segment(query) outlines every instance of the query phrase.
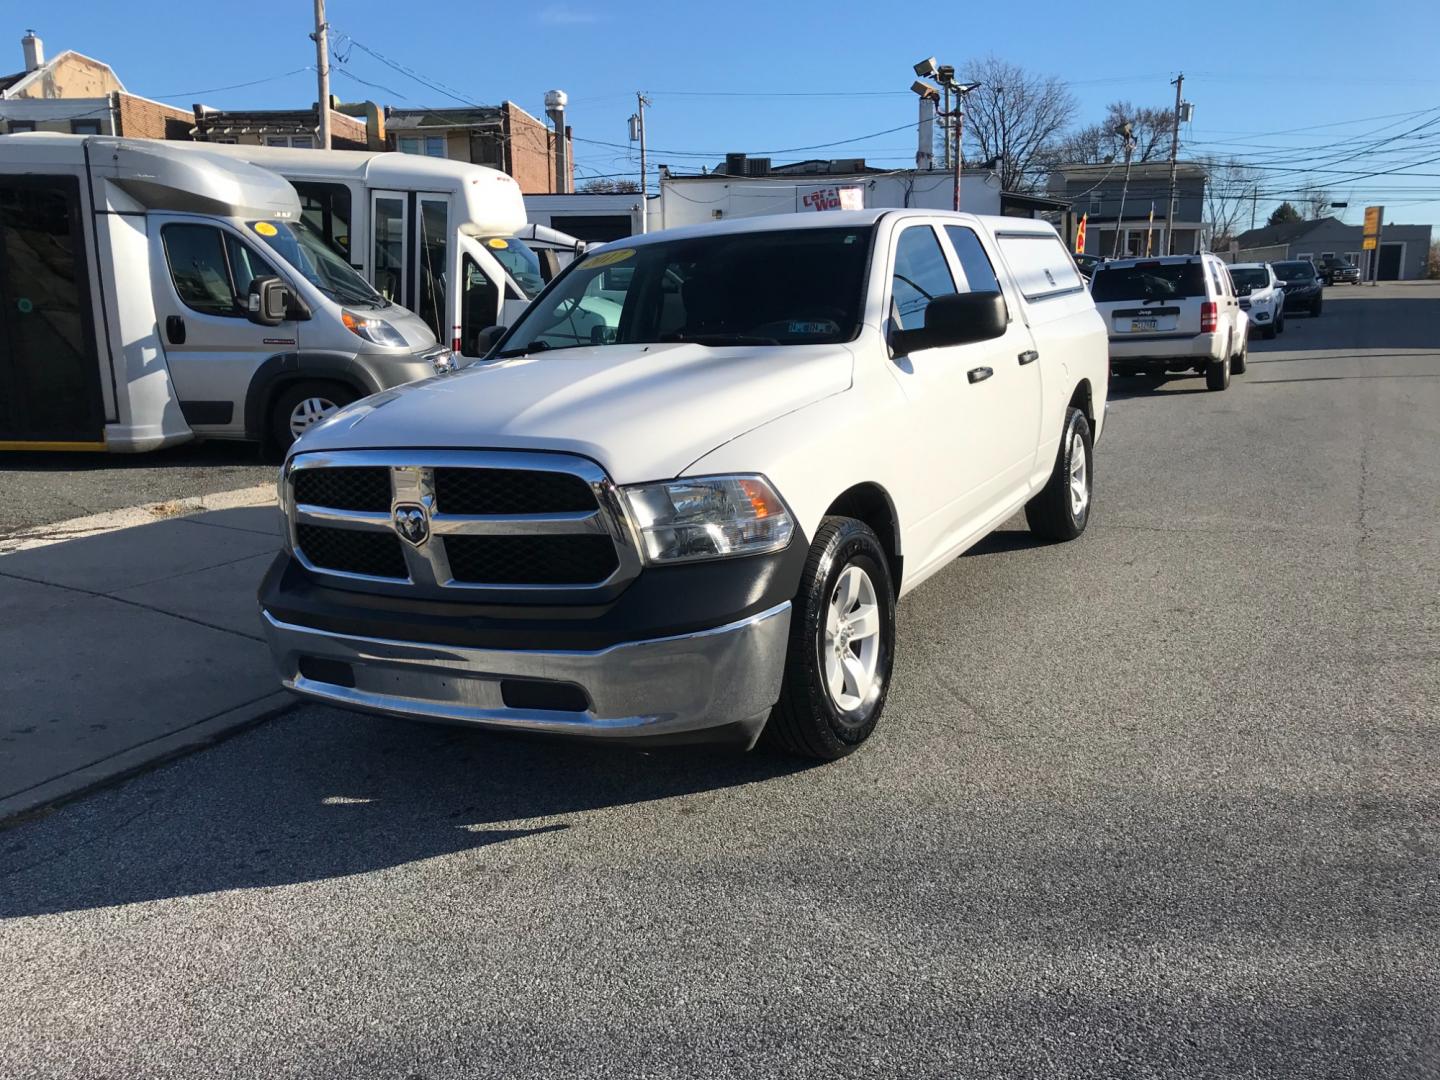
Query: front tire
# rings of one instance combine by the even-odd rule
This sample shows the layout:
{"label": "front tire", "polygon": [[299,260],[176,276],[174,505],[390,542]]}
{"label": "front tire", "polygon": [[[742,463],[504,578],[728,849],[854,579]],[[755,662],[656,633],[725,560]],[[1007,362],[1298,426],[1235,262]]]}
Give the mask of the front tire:
{"label": "front tire", "polygon": [[344,384],[319,380],[306,380],[285,386],[273,401],[269,421],[269,434],[276,447],[283,452],[305,431],[356,399],[356,394]]}
{"label": "front tire", "polygon": [[1061,542],[1076,539],[1085,530],[1093,500],[1093,437],[1088,420],[1083,412],[1073,407],[1068,410],[1055,466],[1045,487],[1026,504],[1025,513],[1031,531],[1041,538]]}
{"label": "front tire", "polygon": [[1323,299],[1318,299],[1311,305],[1310,311],[1311,317],[1317,317],[1322,314],[1323,306]]}
{"label": "front tire", "polygon": [[879,720],[888,692],[894,652],[894,589],[887,556],[873,530],[852,517],[826,517],[815,535],[793,606],[782,693],[762,734],[767,743],[793,755],[831,761],[850,754],[869,737]]}

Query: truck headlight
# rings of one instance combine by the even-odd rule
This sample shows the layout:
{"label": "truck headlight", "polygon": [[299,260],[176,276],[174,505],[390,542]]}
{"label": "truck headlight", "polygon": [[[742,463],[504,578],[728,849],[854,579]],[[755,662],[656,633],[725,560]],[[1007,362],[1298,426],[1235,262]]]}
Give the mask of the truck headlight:
{"label": "truck headlight", "polygon": [[787,546],[794,531],[793,517],[769,483],[754,474],[692,478],[623,488],[632,517],[640,530],[646,562],[670,563],[774,552]]}
{"label": "truck headlight", "polygon": [[393,325],[382,319],[364,316],[348,310],[342,310],[342,321],[350,331],[368,342],[382,346],[407,347],[408,343],[403,336]]}

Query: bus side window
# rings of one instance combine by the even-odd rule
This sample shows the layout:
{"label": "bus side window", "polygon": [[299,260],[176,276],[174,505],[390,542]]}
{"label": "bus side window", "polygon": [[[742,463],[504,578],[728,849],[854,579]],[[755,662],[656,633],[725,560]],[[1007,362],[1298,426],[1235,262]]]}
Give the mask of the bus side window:
{"label": "bus side window", "polygon": [[352,201],[350,189],[343,184],[299,180],[291,182],[300,197],[302,219],[337,252],[350,259],[350,229],[352,217]]}

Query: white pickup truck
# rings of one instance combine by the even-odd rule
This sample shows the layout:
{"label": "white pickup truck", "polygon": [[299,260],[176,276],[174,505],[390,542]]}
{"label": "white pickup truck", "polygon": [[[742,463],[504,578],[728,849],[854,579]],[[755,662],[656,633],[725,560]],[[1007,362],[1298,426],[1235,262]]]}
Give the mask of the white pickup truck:
{"label": "white pickup truck", "polygon": [[387,714],[490,727],[653,742],[769,740],[789,751],[826,760],[849,753],[870,735],[883,712],[895,654],[895,602],[1023,508],[1033,532],[1053,541],[1079,537],[1092,511],[1093,447],[1106,414],[1107,332],[1066,249],[1049,225],[1029,220],[879,209],[750,219],[630,238],[586,254],[556,279],[482,361],[450,375],[386,391],[350,406],[308,432],[287,457],[281,481],[287,543],[260,587],[263,621],[284,685],[309,698]]}

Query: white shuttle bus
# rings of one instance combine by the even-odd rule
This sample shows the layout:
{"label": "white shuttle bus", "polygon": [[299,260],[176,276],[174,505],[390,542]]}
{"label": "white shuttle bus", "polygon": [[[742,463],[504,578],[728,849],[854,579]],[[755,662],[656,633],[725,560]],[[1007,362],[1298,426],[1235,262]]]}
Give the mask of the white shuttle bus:
{"label": "white shuttle bus", "polygon": [[386,297],[415,311],[453,351],[471,359],[485,354],[483,329],[513,323],[559,267],[585,249],[583,243],[547,227],[528,225],[519,184],[502,171],[463,162],[395,152],[339,151],[226,144],[194,143],[175,145],[232,155],[287,178],[299,194],[304,219]]}
{"label": "white shuttle bus", "polygon": [[174,149],[171,143],[111,137],[31,133],[0,136],[0,449],[144,451],[201,437],[263,440],[283,445],[349,401],[453,367],[454,358],[416,315],[381,295],[306,224],[295,188],[278,175],[226,156]]}

